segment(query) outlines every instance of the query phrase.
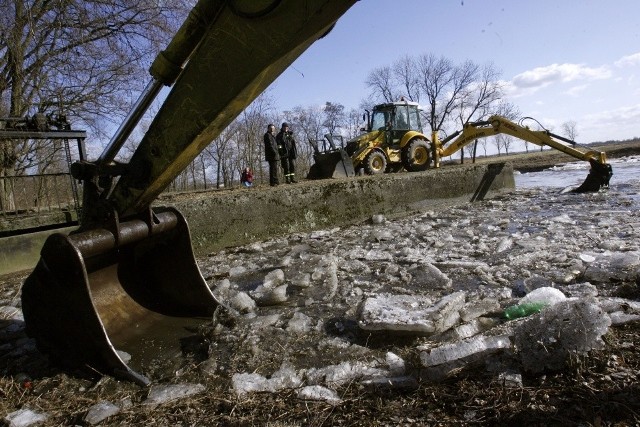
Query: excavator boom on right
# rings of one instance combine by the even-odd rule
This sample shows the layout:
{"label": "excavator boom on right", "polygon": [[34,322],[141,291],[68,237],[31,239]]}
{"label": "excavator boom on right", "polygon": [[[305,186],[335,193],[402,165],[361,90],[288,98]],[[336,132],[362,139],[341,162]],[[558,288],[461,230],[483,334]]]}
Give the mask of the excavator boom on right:
{"label": "excavator boom on right", "polygon": [[439,163],[439,159],[450,155],[462,149],[467,145],[479,139],[500,134],[509,135],[542,147],[547,146],[553,148],[577,159],[589,162],[591,168],[587,177],[581,185],[573,190],[573,192],[595,192],[609,187],[609,182],[613,173],[611,165],[607,162],[606,153],[584,147],[569,139],[553,133],[548,130],[532,130],[525,126],[516,123],[502,116],[495,115],[484,121],[470,122],[464,126],[462,130],[454,133],[442,141],[438,141],[437,135],[434,133],[435,145],[435,161]]}

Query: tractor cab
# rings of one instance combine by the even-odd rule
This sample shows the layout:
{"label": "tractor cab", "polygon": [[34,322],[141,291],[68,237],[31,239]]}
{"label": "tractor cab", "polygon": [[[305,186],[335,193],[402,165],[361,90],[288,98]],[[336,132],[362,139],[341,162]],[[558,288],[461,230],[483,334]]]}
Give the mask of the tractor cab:
{"label": "tractor cab", "polygon": [[416,131],[422,133],[422,127],[419,113],[420,109],[418,104],[414,102],[402,101],[397,102],[376,105],[373,109],[369,123],[369,132],[378,130],[387,132],[387,144],[392,145],[397,145],[405,134],[409,131]]}

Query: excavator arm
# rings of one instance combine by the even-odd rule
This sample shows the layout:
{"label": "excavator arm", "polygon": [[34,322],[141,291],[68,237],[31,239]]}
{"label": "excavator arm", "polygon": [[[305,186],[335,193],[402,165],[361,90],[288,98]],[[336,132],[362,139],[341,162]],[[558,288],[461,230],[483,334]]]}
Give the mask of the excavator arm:
{"label": "excavator arm", "polygon": [[461,130],[440,141],[435,135],[436,159],[452,155],[478,139],[503,134],[509,135],[517,138],[543,147],[548,146],[571,156],[577,159],[590,162],[591,167],[590,174],[582,185],[573,191],[580,192],[597,191],[603,188],[607,188],[612,174],[612,168],[607,162],[606,153],[586,148],[571,140],[546,130],[533,130],[498,115],[493,115],[488,120],[467,123]]}
{"label": "excavator arm", "polygon": [[[170,44],[155,60],[150,69],[153,78],[98,160],[77,162],[72,167],[72,175],[83,182],[83,213],[79,230],[69,235],[54,234],[45,241],[38,264],[22,286],[22,304],[27,333],[36,340],[39,349],[62,367],[91,373],[108,374],[146,385],[151,381],[143,372],[150,366],[172,358],[167,349],[179,346],[204,319],[210,319],[218,304],[196,265],[186,219],[175,209],[151,208],[152,202],[195,157],[249,104],[315,41],[324,36],[356,0],[199,0]],[[116,161],[117,154],[163,86],[173,86],[128,164]]]}

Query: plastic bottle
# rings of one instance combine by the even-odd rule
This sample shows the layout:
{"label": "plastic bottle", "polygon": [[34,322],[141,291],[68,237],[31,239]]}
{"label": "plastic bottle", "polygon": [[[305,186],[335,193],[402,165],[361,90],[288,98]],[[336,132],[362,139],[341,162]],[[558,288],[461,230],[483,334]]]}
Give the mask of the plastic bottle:
{"label": "plastic bottle", "polygon": [[537,313],[543,309],[548,303],[542,302],[530,302],[511,306],[506,308],[503,314],[506,319],[511,320],[528,316]]}

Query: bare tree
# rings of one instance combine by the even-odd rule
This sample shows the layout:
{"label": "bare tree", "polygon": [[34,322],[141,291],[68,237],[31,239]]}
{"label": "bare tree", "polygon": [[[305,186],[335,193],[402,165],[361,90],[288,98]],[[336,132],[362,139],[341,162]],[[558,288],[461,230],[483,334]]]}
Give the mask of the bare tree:
{"label": "bare tree", "polygon": [[363,116],[362,112],[354,108],[352,108],[346,115],[346,138],[351,139],[359,135],[363,126]]}
{"label": "bare tree", "polygon": [[571,120],[571,121],[564,122],[561,126],[561,130],[562,130],[564,136],[573,141],[576,141],[578,135],[577,128],[577,124],[575,121]]}
{"label": "bare tree", "polygon": [[396,83],[402,89],[401,91],[405,98],[411,101],[418,102],[420,101],[420,88],[418,80],[418,76],[416,72],[417,66],[414,59],[407,55],[396,61],[393,65],[393,76]]}
{"label": "bare tree", "polygon": [[392,102],[393,100],[398,98],[394,85],[393,73],[390,66],[386,66],[377,68],[370,72],[365,81],[365,83],[372,93],[375,99],[380,102]]}
{"label": "bare tree", "polygon": [[323,125],[329,134],[336,134],[339,128],[343,128],[342,127],[345,121],[344,105],[338,103],[326,102],[326,103],[323,109],[323,114],[324,118]]}

